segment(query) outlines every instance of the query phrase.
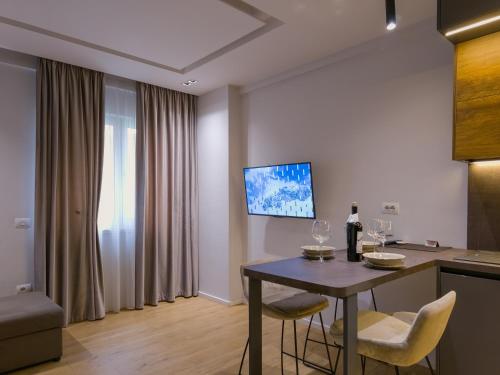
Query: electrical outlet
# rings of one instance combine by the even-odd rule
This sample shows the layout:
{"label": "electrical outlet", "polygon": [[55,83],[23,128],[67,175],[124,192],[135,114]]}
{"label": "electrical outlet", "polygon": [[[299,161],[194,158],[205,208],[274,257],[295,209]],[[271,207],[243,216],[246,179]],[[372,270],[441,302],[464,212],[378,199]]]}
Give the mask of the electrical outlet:
{"label": "electrical outlet", "polygon": [[26,283],[28,284],[21,284],[16,286],[17,295],[18,294],[27,293],[32,291],[32,284],[30,283]]}
{"label": "electrical outlet", "polygon": [[399,215],[400,210],[400,206],[399,202],[391,201],[387,201],[382,203],[382,213],[384,214],[395,215]]}
{"label": "electrical outlet", "polygon": [[14,222],[15,226],[15,228],[22,229],[29,229],[31,226],[31,219],[29,218],[15,218]]}

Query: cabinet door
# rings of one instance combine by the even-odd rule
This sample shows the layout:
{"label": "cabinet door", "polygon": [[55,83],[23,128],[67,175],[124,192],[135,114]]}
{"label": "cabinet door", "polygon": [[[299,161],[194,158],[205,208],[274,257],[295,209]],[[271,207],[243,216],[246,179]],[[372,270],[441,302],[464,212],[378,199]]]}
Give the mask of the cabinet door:
{"label": "cabinet door", "polygon": [[459,44],[456,49],[455,111],[454,132],[454,160],[479,160],[500,158],[500,32]]}
{"label": "cabinet door", "polygon": [[457,301],[448,325],[439,347],[439,375],[487,375],[500,374],[500,281],[484,278],[453,274],[441,272],[441,291],[443,295],[451,290],[455,290],[457,294]]}

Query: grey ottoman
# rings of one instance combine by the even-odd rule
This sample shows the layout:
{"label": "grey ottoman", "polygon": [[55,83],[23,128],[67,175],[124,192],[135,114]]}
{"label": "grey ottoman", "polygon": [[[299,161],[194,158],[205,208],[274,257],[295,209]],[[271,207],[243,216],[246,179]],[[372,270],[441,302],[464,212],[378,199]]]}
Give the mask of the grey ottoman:
{"label": "grey ottoman", "polygon": [[34,292],[0,298],[0,373],[39,363],[50,360],[59,359],[62,355],[62,342],[63,310],[42,293]]}

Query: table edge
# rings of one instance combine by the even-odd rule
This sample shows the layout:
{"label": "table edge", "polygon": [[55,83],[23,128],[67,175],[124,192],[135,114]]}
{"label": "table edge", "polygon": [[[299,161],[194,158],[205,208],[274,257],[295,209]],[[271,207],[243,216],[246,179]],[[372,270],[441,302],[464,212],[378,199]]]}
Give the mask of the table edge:
{"label": "table edge", "polygon": [[251,278],[255,278],[264,281],[270,282],[325,295],[333,297],[342,298],[365,291],[394,280],[437,266],[439,260],[435,259],[430,259],[428,261],[412,266],[382,274],[379,277],[349,286],[337,287],[326,286],[321,284],[303,281],[289,277],[274,275],[251,269],[252,266],[244,267],[244,275]]}

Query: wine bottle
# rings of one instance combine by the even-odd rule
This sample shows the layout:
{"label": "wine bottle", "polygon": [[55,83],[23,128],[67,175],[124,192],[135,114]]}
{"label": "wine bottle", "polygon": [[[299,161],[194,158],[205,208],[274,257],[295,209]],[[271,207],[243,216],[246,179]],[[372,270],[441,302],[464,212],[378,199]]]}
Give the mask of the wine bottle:
{"label": "wine bottle", "polygon": [[347,235],[347,257],[348,261],[355,262],[360,262],[362,259],[362,245],[363,227],[360,221],[359,222],[358,206],[356,202],[352,202],[351,213],[348,218],[346,227]]}

